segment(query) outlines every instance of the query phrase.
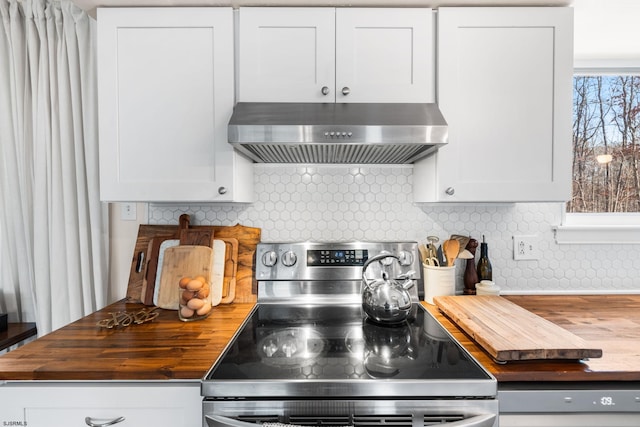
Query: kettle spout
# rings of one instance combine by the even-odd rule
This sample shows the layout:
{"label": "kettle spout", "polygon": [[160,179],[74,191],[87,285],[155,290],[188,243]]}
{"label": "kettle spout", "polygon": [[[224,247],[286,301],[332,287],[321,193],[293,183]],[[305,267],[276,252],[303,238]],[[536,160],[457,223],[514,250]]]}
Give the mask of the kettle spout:
{"label": "kettle spout", "polygon": [[412,270],[399,276],[398,279],[403,280],[405,281],[403,282],[401,286],[406,290],[410,289],[414,286],[413,275],[416,273]]}

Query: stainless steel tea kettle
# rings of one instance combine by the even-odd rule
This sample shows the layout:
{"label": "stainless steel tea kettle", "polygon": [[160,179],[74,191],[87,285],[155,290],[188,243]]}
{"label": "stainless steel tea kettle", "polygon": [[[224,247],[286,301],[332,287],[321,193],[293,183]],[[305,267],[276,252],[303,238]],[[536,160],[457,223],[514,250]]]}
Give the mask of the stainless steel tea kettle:
{"label": "stainless steel tea kettle", "polygon": [[381,278],[371,280],[367,279],[366,274],[367,267],[374,262],[381,261],[386,258],[393,258],[399,263],[399,259],[396,255],[383,253],[368,259],[363,267],[362,276],[363,283],[362,298],[362,307],[367,316],[374,321],[381,323],[399,323],[405,321],[411,311],[412,303],[411,296],[408,290],[414,285],[412,278],[413,270],[400,276],[396,279],[389,279],[388,272],[383,269]]}

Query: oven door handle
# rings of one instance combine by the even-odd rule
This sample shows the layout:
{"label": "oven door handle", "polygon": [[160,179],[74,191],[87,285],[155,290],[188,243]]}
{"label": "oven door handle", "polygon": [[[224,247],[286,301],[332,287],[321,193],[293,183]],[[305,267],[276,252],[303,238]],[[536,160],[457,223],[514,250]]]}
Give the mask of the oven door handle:
{"label": "oven door handle", "polygon": [[205,419],[210,427],[255,427],[259,426],[259,424],[241,421],[236,420],[232,418],[215,415],[205,415]]}
{"label": "oven door handle", "polygon": [[[459,421],[447,424],[446,427],[493,427],[496,420],[496,414],[484,414],[475,416]],[[260,424],[240,421],[231,418],[215,415],[205,415],[205,418],[209,427],[256,427]]]}
{"label": "oven door handle", "polygon": [[497,415],[493,414],[483,414],[467,418],[463,420],[445,424],[446,427],[493,427],[495,423]]}

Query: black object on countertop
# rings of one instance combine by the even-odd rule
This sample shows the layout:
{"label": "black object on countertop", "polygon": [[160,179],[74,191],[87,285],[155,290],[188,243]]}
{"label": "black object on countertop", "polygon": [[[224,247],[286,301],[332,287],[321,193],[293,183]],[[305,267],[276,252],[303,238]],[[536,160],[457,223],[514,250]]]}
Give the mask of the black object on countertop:
{"label": "black object on countertop", "polygon": [[488,245],[485,241],[485,237],[483,234],[483,240],[480,246],[481,250],[480,257],[478,262],[477,269],[478,278],[480,281],[485,280],[492,280],[492,268],[491,263],[488,256]]}

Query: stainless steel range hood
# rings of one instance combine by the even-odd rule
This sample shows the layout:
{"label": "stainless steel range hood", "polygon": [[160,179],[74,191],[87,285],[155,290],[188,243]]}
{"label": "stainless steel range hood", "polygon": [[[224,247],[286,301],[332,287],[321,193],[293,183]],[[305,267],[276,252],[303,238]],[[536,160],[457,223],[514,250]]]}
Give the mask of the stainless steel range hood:
{"label": "stainless steel range hood", "polygon": [[236,105],[228,126],[228,138],[230,144],[256,162],[265,163],[408,164],[431,153],[447,142],[447,124],[436,104],[420,103],[248,103],[241,102]]}

